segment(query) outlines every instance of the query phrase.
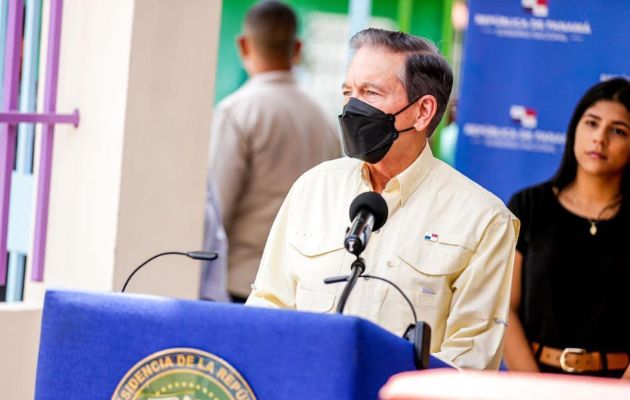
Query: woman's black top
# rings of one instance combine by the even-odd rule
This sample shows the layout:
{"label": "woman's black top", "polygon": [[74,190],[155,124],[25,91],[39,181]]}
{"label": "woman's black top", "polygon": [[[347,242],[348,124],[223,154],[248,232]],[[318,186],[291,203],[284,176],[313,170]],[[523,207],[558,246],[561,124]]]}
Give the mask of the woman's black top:
{"label": "woman's black top", "polygon": [[623,199],[619,212],[614,218],[597,222],[597,232],[594,236],[590,232],[591,224],[588,219],[575,215],[560,204],[551,183],[547,182],[524,190],[514,195],[507,206],[521,220],[521,229],[516,249],[523,255],[521,286],[521,299],[519,315],[529,341],[560,349],[570,347],[583,348],[589,351],[614,352],[630,352],[630,218],[627,199]]}

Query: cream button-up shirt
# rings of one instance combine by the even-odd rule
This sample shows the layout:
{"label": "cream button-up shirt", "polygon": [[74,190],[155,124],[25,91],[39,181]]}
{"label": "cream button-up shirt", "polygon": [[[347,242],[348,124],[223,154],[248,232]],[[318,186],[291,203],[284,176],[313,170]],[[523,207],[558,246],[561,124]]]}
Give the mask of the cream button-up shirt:
{"label": "cream button-up shirt", "polygon": [[[394,281],[411,300],[419,318],[432,326],[431,354],[461,368],[497,369],[502,355],[502,344],[507,322],[512,269],[519,222],[500,200],[441,161],[434,159],[428,144],[414,163],[388,183],[382,194],[388,204],[389,216],[385,225],[373,234],[363,255],[367,273]],[[323,283],[324,278],[349,273],[354,256],[344,249],[344,236],[349,223],[348,206],[359,193],[372,190],[367,167],[358,160],[344,158],[321,164],[306,173],[293,185],[278,214],[270,233],[253,290],[247,304],[320,312],[334,312],[344,284],[328,285]],[[350,295],[344,313],[365,318],[400,336],[414,320],[409,306],[395,289],[383,281],[360,279]]]}

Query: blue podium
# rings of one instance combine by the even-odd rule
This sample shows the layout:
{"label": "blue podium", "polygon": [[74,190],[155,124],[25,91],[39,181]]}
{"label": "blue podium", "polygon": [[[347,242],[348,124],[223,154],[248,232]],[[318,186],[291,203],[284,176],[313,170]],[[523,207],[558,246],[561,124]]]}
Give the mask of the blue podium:
{"label": "blue podium", "polygon": [[[410,343],[365,320],[354,317],[246,307],[239,305],[183,300],[127,294],[62,291],[48,291],[45,299],[36,383],[36,399],[160,399],[177,400],[226,399],[272,399],[376,399],[378,391],[392,374],[415,369],[413,349]],[[431,368],[448,366],[433,357],[430,362]]]}

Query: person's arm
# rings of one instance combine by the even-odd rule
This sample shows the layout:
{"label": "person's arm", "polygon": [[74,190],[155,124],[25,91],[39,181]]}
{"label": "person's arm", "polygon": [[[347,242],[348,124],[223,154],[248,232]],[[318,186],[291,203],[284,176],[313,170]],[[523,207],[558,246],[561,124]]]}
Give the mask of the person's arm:
{"label": "person's arm", "polygon": [[443,342],[439,352],[432,354],[437,357],[451,362],[461,368],[488,369],[497,369],[501,359],[503,342],[508,316],[510,287],[516,240],[520,222],[507,212],[496,216],[486,229],[468,265],[452,285],[453,294]]}
{"label": "person's arm", "polygon": [[238,126],[235,116],[228,110],[218,107],[213,118],[210,136],[209,163],[209,172],[212,176],[219,193],[222,215],[222,222],[228,234],[232,224],[234,213],[234,209],[242,192],[243,183],[246,179],[248,150],[245,134]]}
{"label": "person's arm", "polygon": [[630,380],[630,364],[624,373],[622,377],[622,379]]}
{"label": "person's arm", "polygon": [[507,365],[510,370],[517,371],[538,372],[539,370],[519,317],[519,311],[521,300],[521,288],[522,266],[523,256],[517,249],[515,256],[514,267],[512,281],[512,288],[510,300],[509,322],[506,333],[505,344],[504,358]]}
{"label": "person's arm", "polygon": [[271,228],[265,247],[257,275],[250,295],[246,301],[246,305],[277,308],[295,308],[296,282],[291,271],[291,266],[296,262],[295,251],[289,244],[289,235],[291,231],[289,227],[289,219],[291,190],[282,205]]}

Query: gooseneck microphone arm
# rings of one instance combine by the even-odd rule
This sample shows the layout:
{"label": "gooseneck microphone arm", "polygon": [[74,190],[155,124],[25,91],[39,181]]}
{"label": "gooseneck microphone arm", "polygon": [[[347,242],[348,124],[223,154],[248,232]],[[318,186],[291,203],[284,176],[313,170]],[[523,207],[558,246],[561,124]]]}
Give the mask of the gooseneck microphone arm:
{"label": "gooseneck microphone arm", "polygon": [[361,278],[370,279],[374,279],[383,281],[390,284],[392,286],[400,293],[405,300],[409,306],[411,310],[413,317],[413,319],[416,323],[418,320],[417,315],[414,307],[412,303],[406,294],[395,284],[391,281],[387,279],[377,276],[366,274],[360,276]]}
{"label": "gooseneck microphone arm", "polygon": [[147,264],[151,261],[159,257],[166,255],[179,255],[186,256],[193,259],[200,260],[204,260],[208,261],[216,259],[218,256],[218,254],[214,252],[204,251],[192,251],[186,252],[170,251],[157,254],[151,257],[135,268],[132,272],[127,278],[121,290],[123,294],[131,279],[143,266]]}
{"label": "gooseneck microphone arm", "polygon": [[[428,323],[418,320],[414,306],[406,294],[393,282],[387,279],[377,276],[366,274],[360,274],[356,277],[352,274],[349,276],[336,276],[323,279],[325,284],[341,283],[353,279],[355,283],[358,278],[370,279],[374,279],[386,282],[395,288],[405,300],[409,306],[413,315],[414,322],[410,324],[403,335],[405,339],[413,344],[414,352],[414,362],[418,370],[429,369],[430,356],[431,328]],[[355,285],[348,283],[340,298],[340,305],[343,301],[344,305],[348,295],[343,296],[348,288]],[[338,305],[337,311],[339,314],[343,310],[343,306],[339,307]]]}
{"label": "gooseneck microphone arm", "polygon": [[[347,283],[342,292],[336,310],[337,313],[342,314],[346,303],[348,298],[358,279],[362,275],[365,270],[365,266],[364,261],[361,257],[357,257],[351,266],[351,274],[345,277],[348,283]],[[326,283],[330,283],[325,280],[324,281]]]}
{"label": "gooseneck microphone arm", "polygon": [[[414,307],[412,303],[406,294],[393,282],[385,278],[377,276],[366,274],[360,274],[354,279],[355,283],[358,278],[370,279],[374,279],[386,282],[395,288],[402,296],[410,307],[413,317],[414,323],[418,321],[416,312]],[[342,276],[337,276],[323,279],[325,284],[330,284],[343,282],[348,281],[352,278],[352,274],[349,276],[346,275]],[[345,292],[345,288],[340,298],[340,305],[343,299],[344,306],[347,299],[343,298]],[[337,312],[340,313],[343,311],[343,307],[341,307],[341,312],[338,305]],[[350,286],[350,282],[346,287]],[[354,283],[351,285],[354,286]]]}

